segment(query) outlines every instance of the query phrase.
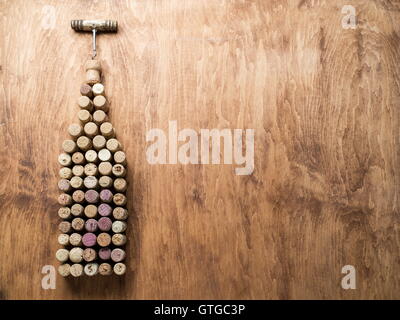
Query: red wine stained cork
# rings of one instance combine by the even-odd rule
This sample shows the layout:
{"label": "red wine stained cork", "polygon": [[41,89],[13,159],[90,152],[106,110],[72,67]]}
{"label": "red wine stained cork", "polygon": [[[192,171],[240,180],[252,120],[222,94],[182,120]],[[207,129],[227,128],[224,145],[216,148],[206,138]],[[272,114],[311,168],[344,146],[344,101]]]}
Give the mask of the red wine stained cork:
{"label": "red wine stained cork", "polygon": [[92,98],[93,97],[92,88],[90,85],[86,84],[82,84],[80,90],[81,95],[86,96],[90,98]]}
{"label": "red wine stained cork", "polygon": [[100,127],[100,131],[104,137],[105,136],[106,138],[110,138],[114,137],[114,129],[111,123],[109,122],[103,122]]}
{"label": "red wine stained cork", "polygon": [[80,246],[82,243],[82,236],[80,234],[76,233],[72,233],[69,238],[69,241],[72,246]]}
{"label": "red wine stained cork", "polygon": [[119,164],[126,165],[126,156],[124,152],[122,151],[117,151],[114,155],[114,161]]}
{"label": "red wine stained cork", "polygon": [[85,154],[85,159],[89,162],[93,162],[91,163],[97,162],[98,158],[97,152],[93,150],[88,150]]}
{"label": "red wine stained cork", "polygon": [[104,95],[105,91],[104,89],[104,85],[100,83],[97,83],[93,85],[92,90],[93,94],[96,96],[100,95]]}
{"label": "red wine stained cork", "polygon": [[70,166],[72,163],[72,159],[70,155],[66,153],[61,153],[58,158],[58,161],[61,166]]}
{"label": "red wine stained cork", "polygon": [[80,152],[75,152],[72,156],[72,162],[75,164],[83,164],[85,163],[85,159],[83,154]]}
{"label": "red wine stained cork", "polygon": [[69,235],[67,234],[60,234],[58,237],[58,242],[60,245],[67,246],[69,243]]}
{"label": "red wine stained cork", "polygon": [[64,221],[59,224],[59,231],[62,233],[66,233],[64,234],[70,233],[72,229],[71,224],[70,222]]}
{"label": "red wine stained cork", "polygon": [[127,224],[125,222],[121,221],[114,221],[112,225],[112,231],[115,233],[121,233],[125,231],[127,227]]}
{"label": "red wine stained cork", "polygon": [[80,264],[73,264],[72,266],[71,264],[70,270],[70,274],[74,277],[78,277],[82,276],[83,272],[83,266]]}
{"label": "red wine stained cork", "polygon": [[101,69],[100,62],[97,60],[88,60],[85,65],[86,75],[86,83],[90,85],[93,85],[100,82],[101,80]]}
{"label": "red wine stained cork", "polygon": [[94,176],[87,176],[84,180],[84,184],[87,189],[94,189],[98,187],[98,179]]}
{"label": "red wine stained cork", "polygon": [[94,205],[89,205],[85,207],[84,212],[85,216],[89,218],[93,218],[96,217],[97,213],[97,207]]}
{"label": "red wine stained cork", "polygon": [[96,110],[100,110],[106,112],[110,111],[109,110],[109,106],[105,97],[101,95],[97,95],[99,96],[94,97],[93,102],[95,109]]}
{"label": "red wine stained cork", "polygon": [[103,263],[99,265],[99,274],[105,276],[111,275],[113,272],[112,266],[110,264],[106,263]]}
{"label": "red wine stained cork", "polygon": [[100,160],[100,161],[105,162],[107,162],[111,160],[112,159],[112,155],[110,151],[107,149],[102,149],[98,152],[98,156]]}
{"label": "red wine stained cork", "polygon": [[107,176],[111,175],[112,171],[112,164],[109,162],[101,162],[98,167],[99,173],[104,176]]}
{"label": "red wine stained cork", "polygon": [[112,187],[113,183],[113,182],[112,178],[111,178],[107,176],[101,176],[99,180],[99,185],[103,188],[108,188]]}
{"label": "red wine stained cork", "polygon": [[128,216],[128,211],[124,208],[120,207],[116,207],[113,211],[113,217],[118,220],[126,220]]}
{"label": "red wine stained cork", "polygon": [[72,171],[71,169],[67,167],[64,167],[59,170],[59,177],[63,179],[70,179],[72,176]]}
{"label": "red wine stained cork", "polygon": [[115,248],[117,249],[113,249],[111,253],[111,257],[112,261],[116,262],[120,262],[124,260],[126,256],[126,255],[125,251],[119,248]]}
{"label": "red wine stained cork", "polygon": [[85,134],[90,138],[91,138],[95,137],[98,134],[99,130],[98,126],[93,122],[89,122],[85,124],[84,129]]}
{"label": "red wine stained cork", "polygon": [[127,239],[125,235],[121,234],[114,234],[112,237],[112,243],[116,246],[121,246],[125,244],[126,244]]}
{"label": "red wine stained cork", "polygon": [[99,246],[104,247],[106,247],[110,245],[111,241],[111,236],[107,233],[100,233],[97,238],[97,242]]}
{"label": "red wine stained cork", "polygon": [[83,203],[85,199],[85,193],[81,190],[77,190],[73,192],[72,197],[75,202],[79,203]]}
{"label": "red wine stained cork", "polygon": [[112,224],[112,222],[110,218],[106,217],[103,217],[98,220],[98,227],[100,230],[101,231],[105,232],[111,230]]}
{"label": "red wine stained cork", "polygon": [[56,255],[56,259],[61,262],[66,262],[68,260],[69,256],[69,251],[65,249],[59,249],[58,251],[57,249]]}
{"label": "red wine stained cork", "polygon": [[62,148],[65,153],[72,153],[76,151],[77,151],[77,147],[76,143],[72,140],[68,139],[69,140],[64,140],[62,144]]}
{"label": "red wine stained cork", "polygon": [[78,247],[73,247],[69,252],[69,258],[72,262],[77,263],[81,262],[83,258],[83,249]]}
{"label": "red wine stained cork", "polygon": [[84,273],[88,276],[93,276],[97,274],[98,272],[98,267],[99,267],[97,263],[89,263],[85,265],[84,269]]}
{"label": "red wine stained cork", "polygon": [[115,274],[118,275],[124,275],[126,271],[126,265],[124,263],[118,262],[120,263],[116,263],[113,268]]}
{"label": "red wine stained cork", "polygon": [[123,192],[127,190],[127,181],[123,178],[116,178],[114,182],[114,189],[118,192]]}
{"label": "red wine stained cork", "polygon": [[90,112],[93,110],[93,104],[89,97],[85,96],[81,96],[78,100],[78,104],[81,109],[86,110]]}
{"label": "red wine stained cork", "polygon": [[63,264],[58,267],[58,273],[63,277],[68,277],[70,274],[70,265],[68,264]]}
{"label": "red wine stained cork", "polygon": [[96,232],[98,228],[98,222],[94,219],[90,218],[92,219],[88,219],[85,223],[85,227],[86,231],[90,232],[91,233]]}
{"label": "red wine stained cork", "polygon": [[95,250],[91,248],[86,248],[83,252],[83,258],[86,262],[90,262],[94,261],[97,257],[97,255],[96,250]]}
{"label": "red wine stained cork", "polygon": [[74,176],[77,176],[82,177],[84,173],[84,167],[81,165],[74,165],[72,169],[72,172]]}
{"label": "red wine stained cork", "polygon": [[63,193],[59,195],[58,199],[58,203],[63,206],[68,206],[72,204],[72,199],[71,195],[64,193]]}
{"label": "red wine stained cork", "polygon": [[106,113],[105,112],[101,110],[98,110],[93,113],[93,123],[94,121],[97,125],[101,125],[103,123],[108,121],[108,117]]}
{"label": "red wine stained cork", "polygon": [[111,203],[113,199],[113,193],[108,189],[103,189],[100,193],[100,197],[101,201],[105,202],[106,203]]}
{"label": "red wine stained cork", "polygon": [[89,247],[93,247],[96,243],[96,235],[93,233],[85,233],[82,238],[82,242],[84,246]]}
{"label": "red wine stained cork", "polygon": [[80,204],[75,204],[71,206],[71,214],[76,217],[79,217],[83,215],[84,207]]}
{"label": "red wine stained cork", "polygon": [[77,189],[81,189],[83,186],[83,179],[81,177],[75,176],[71,178],[70,183],[72,188]]}
{"label": "red wine stained cork", "polygon": [[126,175],[126,171],[125,167],[121,164],[115,164],[113,167],[112,172],[114,176],[119,177],[124,177]]}
{"label": "red wine stained cork", "polygon": [[63,192],[69,192],[71,189],[70,181],[66,179],[61,179],[60,181],[59,179],[58,186],[59,190]]}
{"label": "red wine stained cork", "polygon": [[66,219],[70,218],[71,214],[71,209],[67,207],[62,207],[58,210],[58,214],[61,219]]}
{"label": "red wine stained cork", "polygon": [[82,231],[84,228],[85,221],[81,218],[77,217],[78,218],[74,218],[71,223],[73,229],[77,231]]}
{"label": "red wine stained cork", "polygon": [[87,123],[92,121],[92,116],[88,110],[80,110],[78,113],[78,118],[83,125]]}
{"label": "red wine stained cork", "polygon": [[100,248],[99,251],[99,255],[100,259],[105,260],[109,260],[111,257],[111,249],[109,248]]}
{"label": "red wine stained cork", "polygon": [[121,193],[118,193],[114,195],[113,200],[114,204],[118,206],[123,206],[125,205],[127,201],[126,196]]}
{"label": "red wine stained cork", "polygon": [[99,199],[99,193],[97,191],[93,190],[89,190],[85,192],[85,198],[87,202],[93,204],[93,203],[97,203]]}
{"label": "red wine stained cork", "polygon": [[106,148],[111,152],[113,153],[119,151],[121,149],[121,145],[119,141],[117,139],[113,138],[112,138],[108,140],[106,144]]}
{"label": "red wine stained cork", "polygon": [[106,144],[106,140],[105,137],[101,135],[98,135],[93,138],[93,147],[97,150],[103,149],[104,148]]}
{"label": "red wine stained cork", "polygon": [[110,216],[112,211],[112,207],[109,205],[105,203],[103,203],[99,205],[98,210],[99,215],[105,217]]}
{"label": "red wine stained cork", "polygon": [[92,140],[85,136],[82,136],[77,139],[77,146],[78,146],[80,150],[84,151],[88,151],[92,146]]}
{"label": "red wine stained cork", "polygon": [[68,128],[68,132],[72,138],[76,140],[77,138],[83,134],[83,127],[79,124],[71,124]]}

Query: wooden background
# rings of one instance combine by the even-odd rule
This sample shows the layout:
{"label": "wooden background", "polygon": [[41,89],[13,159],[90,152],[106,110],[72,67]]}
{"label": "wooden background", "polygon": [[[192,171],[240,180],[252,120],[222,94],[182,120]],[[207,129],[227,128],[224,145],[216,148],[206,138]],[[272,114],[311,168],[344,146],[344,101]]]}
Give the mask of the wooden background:
{"label": "wooden background", "polygon": [[[0,175],[0,296],[4,299],[83,299],[87,298],[158,299],[218,298],[257,299],[400,298],[400,246],[399,213],[400,151],[399,145],[400,85],[400,2],[392,0],[300,1],[191,0],[105,1],[70,0],[56,1],[1,0],[1,14]],[[120,26],[119,34],[99,36],[99,56],[103,61],[106,90],[112,104],[111,118],[128,154],[130,174],[129,273],[125,278],[63,279],[57,275],[57,290],[42,290],[43,265],[58,265],[54,257],[57,247],[57,206],[58,155],[69,124],[77,120],[79,87],[84,78],[83,65],[90,51],[90,34],[77,34],[70,29],[70,19],[101,18],[117,19]],[[146,160],[146,132],[153,128],[168,129],[168,120],[178,120],[178,129],[255,128],[255,170],[252,176],[235,176],[234,165],[149,165]],[[345,3],[354,5],[357,11],[358,28],[346,30],[341,27],[342,7]],[[356,266],[357,290],[341,289],[341,267],[348,264]]]}

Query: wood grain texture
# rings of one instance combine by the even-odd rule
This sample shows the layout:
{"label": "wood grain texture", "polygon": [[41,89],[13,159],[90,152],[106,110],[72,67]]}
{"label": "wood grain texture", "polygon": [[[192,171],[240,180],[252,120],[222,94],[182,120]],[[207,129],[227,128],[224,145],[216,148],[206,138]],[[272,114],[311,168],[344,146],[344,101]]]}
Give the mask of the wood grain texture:
{"label": "wood grain texture", "polygon": [[[0,140],[3,150],[0,154],[0,297],[6,299],[84,299],[88,298],[157,299],[219,298],[256,299],[400,298],[400,246],[399,213],[400,151],[399,145],[400,65],[400,5],[398,1],[382,0],[320,1],[314,0],[256,0],[252,1],[216,0],[85,1],[81,0],[46,1],[4,0],[0,2],[1,22],[1,49]],[[79,90],[85,76],[83,65],[90,53],[90,34],[77,34],[69,27],[70,19],[103,18],[119,20],[119,33],[99,35],[98,54],[102,61],[107,95],[111,102],[110,118],[127,154],[129,171],[128,271],[125,278],[63,279],[57,275],[57,290],[43,290],[41,268],[48,264],[56,266],[58,211],[57,196],[58,166],[57,157],[69,125],[77,120]],[[179,129],[188,128],[250,128],[255,129],[255,170],[252,176],[235,176],[233,165],[149,165],[146,160],[146,132],[153,128],[168,129],[168,120],[177,120]],[[357,272],[357,289],[344,291],[340,286],[342,265],[355,265]],[[343,30],[341,7],[346,4],[353,4],[357,11],[358,29]],[[55,6],[55,27],[47,29],[49,8],[44,6]]]}

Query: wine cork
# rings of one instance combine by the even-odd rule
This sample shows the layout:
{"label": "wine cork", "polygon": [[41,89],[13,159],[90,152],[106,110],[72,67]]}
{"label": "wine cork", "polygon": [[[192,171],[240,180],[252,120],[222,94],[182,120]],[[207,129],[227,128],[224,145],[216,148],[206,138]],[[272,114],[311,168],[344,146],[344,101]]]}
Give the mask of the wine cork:
{"label": "wine cork", "polygon": [[98,167],[99,173],[104,176],[109,176],[112,172],[112,164],[109,162],[101,162]]}
{"label": "wine cork", "polygon": [[74,277],[78,277],[82,276],[83,272],[83,266],[80,264],[73,264],[72,266],[71,264],[70,270],[70,274]]}
{"label": "wine cork", "polygon": [[105,137],[101,135],[98,135],[93,138],[93,147],[97,150],[103,149],[106,145],[106,141]]}
{"label": "wine cork", "polygon": [[85,227],[86,231],[90,232],[91,233],[96,232],[98,228],[98,222],[94,219],[90,218],[92,219],[88,219],[85,223]]}
{"label": "wine cork", "polygon": [[106,263],[103,263],[99,265],[99,274],[105,276],[107,276],[112,274],[113,270],[110,264]]}
{"label": "wine cork", "polygon": [[112,224],[112,222],[110,218],[106,217],[103,217],[98,220],[98,227],[100,230],[101,231],[105,232],[111,230]]}
{"label": "wine cork", "polygon": [[72,204],[72,198],[69,194],[63,193],[59,195],[58,199],[58,203],[63,206],[68,206]]}
{"label": "wine cork", "polygon": [[85,65],[86,75],[86,83],[90,85],[93,85],[100,82],[101,80],[101,68],[100,64],[98,60],[88,60]]}
{"label": "wine cork", "polygon": [[77,151],[77,146],[75,142],[73,140],[67,139],[68,140],[64,140],[62,144],[62,148],[65,153],[72,153],[76,151]]}
{"label": "wine cork", "polygon": [[97,191],[93,190],[89,190],[85,192],[85,198],[87,202],[93,204],[93,203],[97,203],[99,199],[99,193]]}
{"label": "wine cork", "polygon": [[120,142],[116,139],[114,138],[112,138],[108,140],[106,144],[106,148],[111,152],[114,153],[120,150],[122,146],[121,146]]}
{"label": "wine cork", "polygon": [[99,110],[106,112],[110,111],[109,110],[109,106],[105,97],[101,95],[99,95],[95,97],[94,96],[93,103],[96,111]]}
{"label": "wine cork", "polygon": [[59,224],[59,230],[61,233],[65,233],[66,234],[71,232],[72,226],[71,228],[71,223],[66,221],[64,221]]}
{"label": "wine cork", "polygon": [[84,246],[89,247],[93,247],[96,243],[96,235],[93,233],[85,233],[82,238],[82,242]]}
{"label": "wine cork", "polygon": [[92,146],[92,140],[85,136],[82,136],[77,139],[77,146],[78,146],[80,150],[84,151],[88,151]]}
{"label": "wine cork", "polygon": [[123,178],[116,178],[114,182],[114,187],[117,192],[123,192],[127,190],[127,181]]}
{"label": "wine cork", "polygon": [[83,215],[84,207],[80,204],[75,204],[71,206],[71,214],[76,217],[79,217]]}
{"label": "wine cork", "polygon": [[72,246],[80,246],[82,243],[82,236],[80,234],[76,233],[72,233],[69,238],[69,241]]}
{"label": "wine cork", "polygon": [[78,99],[78,103],[79,107],[83,110],[86,110],[90,112],[93,110],[93,103],[90,99],[90,98],[86,96],[82,96]]}
{"label": "wine cork", "polygon": [[94,205],[89,205],[85,207],[84,212],[85,216],[89,218],[93,218],[96,217],[97,213],[97,207]]}
{"label": "wine cork", "polygon": [[58,251],[57,249],[56,255],[56,259],[61,262],[66,262],[68,260],[69,256],[69,251],[65,249],[59,249]]}
{"label": "wine cork", "polygon": [[71,124],[68,129],[68,132],[72,138],[76,140],[77,138],[83,134],[83,127],[79,124]]}
{"label": "wine cork", "polygon": [[98,152],[98,156],[100,160],[100,161],[104,162],[108,162],[112,159],[112,155],[110,151],[107,149],[102,149]]}
{"label": "wine cork", "polygon": [[85,163],[85,159],[82,153],[80,152],[75,152],[72,156],[72,162],[75,164],[83,164]]}
{"label": "wine cork", "polygon": [[74,176],[82,177],[84,173],[84,167],[81,165],[74,165],[72,169],[72,172]]}
{"label": "wine cork", "polygon": [[105,247],[109,246],[111,242],[111,238],[109,234],[107,233],[100,233],[97,238],[97,242],[99,246],[104,247]]}
{"label": "wine cork", "polygon": [[88,276],[93,276],[97,274],[98,272],[98,267],[99,267],[97,263],[89,263],[85,265],[84,269],[84,273]]}
{"label": "wine cork", "polygon": [[87,262],[91,262],[95,260],[97,256],[97,254],[95,250],[91,248],[86,248],[83,252],[83,259]]}
{"label": "wine cork", "polygon": [[112,169],[112,172],[114,176],[119,177],[124,177],[126,175],[126,171],[125,167],[121,164],[115,164]]}
{"label": "wine cork", "polygon": [[71,187],[75,189],[81,189],[83,186],[83,180],[82,178],[78,176],[75,176],[71,178],[70,183]]}
{"label": "wine cork", "polygon": [[91,59],[90,59],[86,61],[84,66],[85,70],[85,71],[92,70],[96,70],[100,72],[101,72],[102,68],[101,69],[101,64],[99,60]]}
{"label": "wine cork", "polygon": [[89,163],[85,165],[84,170],[85,175],[89,176],[93,176],[97,175],[98,169],[97,170],[97,165],[93,163]]}
{"label": "wine cork", "polygon": [[98,179],[94,176],[87,176],[84,180],[84,184],[87,189],[94,189],[98,187]]}
{"label": "wine cork", "polygon": [[107,176],[104,176],[100,177],[99,181],[99,185],[103,188],[108,188],[112,187],[113,183],[113,182],[112,178],[111,178]]}
{"label": "wine cork", "polygon": [[81,95],[86,96],[90,98],[94,97],[93,96],[92,87],[90,85],[86,84],[82,84],[80,90]]}
{"label": "wine cork", "polygon": [[72,163],[72,159],[70,155],[66,153],[61,153],[58,158],[58,160],[59,164],[65,167],[70,166]]}
{"label": "wine cork", "polygon": [[125,231],[127,227],[127,224],[125,222],[121,221],[114,221],[112,224],[112,231],[115,233],[121,233]]}
{"label": "wine cork", "polygon": [[93,122],[87,122],[84,127],[84,131],[87,137],[92,138],[96,136],[99,132],[99,129],[97,125]]}
{"label": "wine cork", "polygon": [[121,246],[125,244],[126,244],[127,239],[125,235],[121,234],[114,234],[112,237],[112,243],[116,246]]}
{"label": "wine cork", "polygon": [[118,220],[126,220],[128,216],[128,211],[124,208],[120,207],[116,207],[113,211],[113,217]]}
{"label": "wine cork", "polygon": [[119,248],[115,248],[117,249],[113,249],[111,253],[111,257],[112,261],[116,262],[120,262],[124,260],[126,256],[126,255],[125,251]]}
{"label": "wine cork", "polygon": [[99,251],[99,255],[100,259],[105,260],[109,260],[111,257],[111,249],[109,248],[100,248]]}
{"label": "wine cork", "polygon": [[81,190],[77,190],[73,192],[72,197],[75,202],[79,203],[83,203],[85,199],[85,195],[83,191]]}
{"label": "wine cork", "polygon": [[58,186],[59,190],[63,192],[69,192],[71,189],[70,181],[66,179],[61,179],[60,181],[59,179]]}
{"label": "wine cork", "polygon": [[64,167],[59,170],[59,177],[63,179],[70,179],[72,176],[72,171],[71,169],[67,167]]}
{"label": "wine cork", "polygon": [[80,110],[78,113],[78,118],[83,125],[87,123],[92,121],[92,116],[88,110]]}
{"label": "wine cork", "polygon": [[111,123],[109,122],[103,122],[100,127],[100,131],[104,137],[105,136],[106,138],[110,138],[114,137],[114,129]]}
{"label": "wine cork", "polygon": [[101,201],[102,201],[106,203],[111,203],[113,199],[113,193],[108,189],[104,189],[100,192],[100,196],[99,194]]}
{"label": "wine cork", "polygon": [[61,219],[66,219],[70,218],[71,214],[71,209],[67,207],[62,207],[58,210],[58,214]]}
{"label": "wine cork", "polygon": [[94,84],[92,88],[92,93],[93,91],[94,96],[103,95],[104,95],[105,92],[104,85],[100,83],[95,83],[97,84]]}
{"label": "wine cork", "polygon": [[124,263],[118,262],[120,263],[116,263],[113,268],[115,274],[118,275],[124,275],[126,271],[126,265]]}
{"label": "wine cork", "polygon": [[99,205],[98,210],[99,215],[105,217],[110,216],[112,211],[112,207],[109,205],[105,203],[103,203]]}
{"label": "wine cork", "polygon": [[106,113],[105,112],[101,110],[98,110],[93,113],[93,123],[94,121],[97,125],[101,125],[103,123],[108,121],[108,117]]}
{"label": "wine cork", "polygon": [[93,162],[91,163],[97,162],[98,158],[97,152],[93,150],[88,150],[85,154],[85,159],[89,162]]}
{"label": "wine cork", "polygon": [[83,258],[83,249],[78,247],[73,247],[69,252],[69,258],[72,262],[77,263],[81,262]]}
{"label": "wine cork", "polygon": [[58,267],[58,273],[63,277],[68,277],[70,274],[70,265],[68,264],[63,264]]}
{"label": "wine cork", "polygon": [[79,231],[83,230],[84,228],[85,221],[81,218],[77,217],[72,220],[71,225],[74,230]]}
{"label": "wine cork", "polygon": [[114,161],[118,164],[126,165],[126,156],[124,152],[122,151],[117,151],[116,153],[115,151],[114,157]]}
{"label": "wine cork", "polygon": [[61,245],[65,246],[69,244],[69,235],[67,234],[60,234],[58,237],[58,243]]}

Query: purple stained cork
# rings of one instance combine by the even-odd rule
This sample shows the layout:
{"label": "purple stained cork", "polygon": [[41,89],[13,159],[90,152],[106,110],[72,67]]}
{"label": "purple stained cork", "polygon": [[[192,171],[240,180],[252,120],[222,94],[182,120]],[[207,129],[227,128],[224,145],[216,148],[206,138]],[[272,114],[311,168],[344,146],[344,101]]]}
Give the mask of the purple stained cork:
{"label": "purple stained cork", "polygon": [[98,253],[98,254],[100,258],[100,259],[105,260],[109,260],[111,257],[111,249],[109,248],[101,248]]}
{"label": "purple stained cork", "polygon": [[83,235],[82,239],[82,243],[87,247],[91,247],[95,245],[96,243],[96,235],[92,233],[87,233]]}
{"label": "purple stained cork", "polygon": [[124,260],[126,255],[125,251],[121,249],[117,248],[113,250],[112,249],[111,255],[111,259],[115,262],[120,262]]}
{"label": "purple stained cork", "polygon": [[89,232],[93,232],[97,231],[98,227],[98,224],[96,220],[94,219],[88,219],[85,224],[85,229]]}
{"label": "purple stained cork", "polygon": [[100,204],[98,208],[98,212],[101,216],[105,217],[111,215],[112,209],[110,205],[103,203],[104,204]]}
{"label": "purple stained cork", "polygon": [[98,220],[98,226],[101,231],[108,231],[110,230],[112,226],[112,222],[110,218],[106,217],[103,217]]}
{"label": "purple stained cork", "polygon": [[87,190],[85,194],[85,198],[88,203],[94,203],[98,202],[99,198],[99,193],[97,191],[93,190]]}
{"label": "purple stained cork", "polygon": [[112,202],[113,198],[113,193],[108,189],[103,189],[100,193],[100,198],[103,202],[110,203]]}

